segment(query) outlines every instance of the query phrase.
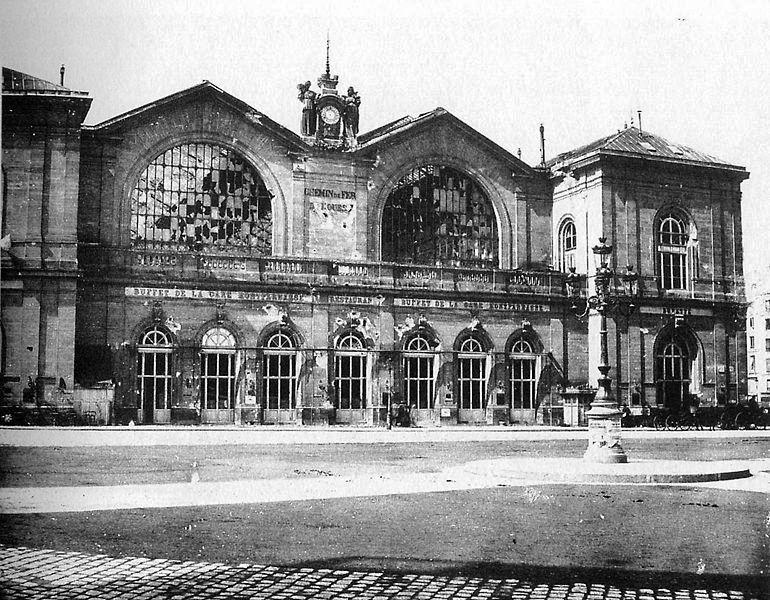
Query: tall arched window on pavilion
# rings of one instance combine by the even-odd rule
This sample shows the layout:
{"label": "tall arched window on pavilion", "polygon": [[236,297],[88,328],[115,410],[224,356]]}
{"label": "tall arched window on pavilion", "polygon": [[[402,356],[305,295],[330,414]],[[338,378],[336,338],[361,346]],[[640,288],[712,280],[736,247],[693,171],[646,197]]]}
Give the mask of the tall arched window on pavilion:
{"label": "tall arched window on pavilion", "polygon": [[576,268],[577,236],[575,224],[572,219],[565,219],[560,226],[558,234],[558,270],[564,272],[568,272],[570,268]]}
{"label": "tall arched window on pavilion", "polygon": [[481,410],[485,408],[487,380],[487,356],[483,343],[475,337],[467,337],[460,345],[457,357],[458,363],[457,377],[459,408],[464,411]]}
{"label": "tall arched window on pavilion", "polygon": [[424,335],[416,335],[407,342],[403,349],[404,395],[407,406],[414,406],[419,410],[433,409],[434,387],[434,356],[430,342]]}
{"label": "tall arched window on pavilion", "polygon": [[236,340],[232,333],[223,327],[214,327],[204,334],[201,345],[201,407],[204,412],[204,421],[211,421],[218,422],[231,420],[233,416],[231,411],[235,408],[235,397],[237,374],[237,361]]}
{"label": "tall arched window on pavilion", "polygon": [[659,218],[657,226],[658,277],[660,287],[665,290],[688,290],[690,274],[688,272],[688,244],[689,238],[687,221],[676,212],[669,212],[664,214]]}
{"label": "tall arched window on pavilion", "polygon": [[347,410],[366,409],[367,377],[367,358],[365,346],[361,338],[353,332],[348,332],[338,339],[335,348],[334,362],[335,368],[335,390],[338,409]]}
{"label": "tall arched window on pavilion", "polygon": [[466,175],[453,168],[441,165],[426,165],[411,170],[398,181],[389,195],[383,212],[382,233],[382,260],[394,262],[478,268],[498,268],[498,228],[492,204],[478,184]]}
{"label": "tall arched window on pavilion", "polygon": [[169,334],[157,327],[153,327],[145,332],[141,338],[137,348],[138,354],[137,377],[139,400],[144,423],[163,422],[170,422],[170,416],[172,381],[172,357],[173,349]]}
{"label": "tall arched window on pavilion", "polygon": [[145,249],[177,249],[204,250],[208,248],[227,249],[255,255],[270,255],[272,251],[272,229],[273,225],[271,196],[257,170],[235,151],[220,145],[200,142],[193,142],[175,146],[158,155],[141,173],[131,194],[131,215],[130,232],[132,246]]}
{"label": "tall arched window on pavilion", "polygon": [[266,420],[271,421],[273,416],[277,422],[288,420],[277,414],[273,415],[274,411],[287,412],[293,411],[296,407],[297,369],[297,350],[295,342],[290,335],[283,331],[279,331],[270,336],[265,343],[263,355],[263,371],[262,375],[263,399],[267,413]]}
{"label": "tall arched window on pavilion", "polygon": [[537,372],[537,357],[530,343],[522,338],[513,343],[510,356],[511,366],[511,396],[513,409],[534,409],[536,400]]}

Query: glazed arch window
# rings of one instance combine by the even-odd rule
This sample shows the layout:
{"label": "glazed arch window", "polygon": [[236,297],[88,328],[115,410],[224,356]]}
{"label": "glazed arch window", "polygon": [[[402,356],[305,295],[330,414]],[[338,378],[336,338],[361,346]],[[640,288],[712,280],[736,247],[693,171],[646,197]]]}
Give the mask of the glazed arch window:
{"label": "glazed arch window", "polygon": [[237,362],[236,341],[232,333],[223,327],[215,327],[206,332],[202,338],[201,349],[201,405],[203,409],[213,411],[234,409],[235,403],[235,390]]}
{"label": "glazed arch window", "polygon": [[296,346],[293,339],[284,332],[277,332],[270,337],[265,344],[263,359],[263,396],[268,410],[292,410],[296,407],[297,353]]}
{"label": "glazed arch window", "polygon": [[576,268],[577,236],[575,224],[572,219],[567,219],[561,225],[558,236],[558,266],[560,271],[564,272],[568,272],[570,268]]}
{"label": "glazed arch window", "polygon": [[657,231],[657,240],[659,284],[662,289],[669,290],[684,290],[688,288],[688,244],[689,236],[687,223],[682,217],[674,213],[666,213],[659,221]]}
{"label": "glazed arch window", "polygon": [[418,409],[432,409],[434,393],[434,357],[429,340],[421,335],[417,335],[408,341],[404,348],[403,362],[404,374],[404,394],[408,407],[413,405]]}
{"label": "glazed arch window", "polygon": [[482,341],[470,336],[461,343],[458,356],[458,379],[459,405],[461,409],[470,410],[484,408],[486,395],[486,364],[487,358]]}
{"label": "glazed arch window", "polygon": [[535,405],[537,379],[536,375],[537,357],[533,351],[531,344],[525,340],[517,340],[513,345],[511,351],[511,395],[514,409],[532,409]]}
{"label": "glazed arch window", "polygon": [[272,198],[257,170],[235,151],[220,145],[205,143],[187,143],[170,148],[155,158],[141,173],[131,194],[131,216],[130,233],[132,246],[144,249],[234,250],[253,255],[270,255],[272,251]]}
{"label": "glazed arch window", "polygon": [[173,348],[168,335],[156,326],[144,333],[138,346],[138,357],[137,374],[140,405],[146,414],[151,410],[165,410],[170,408],[171,398],[171,384],[172,380],[171,363]]}
{"label": "glazed arch window", "polygon": [[498,228],[492,204],[478,184],[460,171],[446,166],[434,164],[413,169],[398,181],[389,195],[383,212],[382,233],[382,257],[383,261],[439,266],[450,266],[476,268],[498,268]]}
{"label": "glazed arch window", "polygon": [[367,358],[364,344],[358,336],[352,333],[347,333],[339,338],[337,342],[334,360],[335,368],[335,389],[338,408],[343,410],[360,409],[366,408],[367,373]]}

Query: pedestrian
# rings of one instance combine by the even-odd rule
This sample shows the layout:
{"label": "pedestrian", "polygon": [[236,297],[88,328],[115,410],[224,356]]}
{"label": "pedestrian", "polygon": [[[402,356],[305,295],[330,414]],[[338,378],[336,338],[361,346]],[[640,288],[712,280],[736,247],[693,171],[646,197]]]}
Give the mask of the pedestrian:
{"label": "pedestrian", "polygon": [[418,416],[417,415],[417,409],[416,404],[413,403],[409,409],[408,418],[410,427],[417,427]]}

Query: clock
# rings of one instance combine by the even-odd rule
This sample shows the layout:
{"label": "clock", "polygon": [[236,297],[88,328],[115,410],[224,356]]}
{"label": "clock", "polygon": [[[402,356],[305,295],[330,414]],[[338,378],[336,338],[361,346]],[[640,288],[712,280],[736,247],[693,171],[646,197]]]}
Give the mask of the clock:
{"label": "clock", "polygon": [[328,125],[333,125],[339,122],[340,118],[340,112],[336,107],[332,106],[325,106],[321,111],[320,115],[322,120]]}

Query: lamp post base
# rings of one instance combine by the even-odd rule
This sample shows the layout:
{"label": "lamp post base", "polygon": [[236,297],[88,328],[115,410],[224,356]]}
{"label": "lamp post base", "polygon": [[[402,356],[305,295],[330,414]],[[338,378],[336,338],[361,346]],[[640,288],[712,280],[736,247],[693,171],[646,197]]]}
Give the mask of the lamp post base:
{"label": "lamp post base", "polygon": [[628,463],[628,458],[621,445],[621,412],[614,407],[600,406],[593,405],[587,414],[588,418],[588,446],[583,458],[586,462],[603,463]]}

